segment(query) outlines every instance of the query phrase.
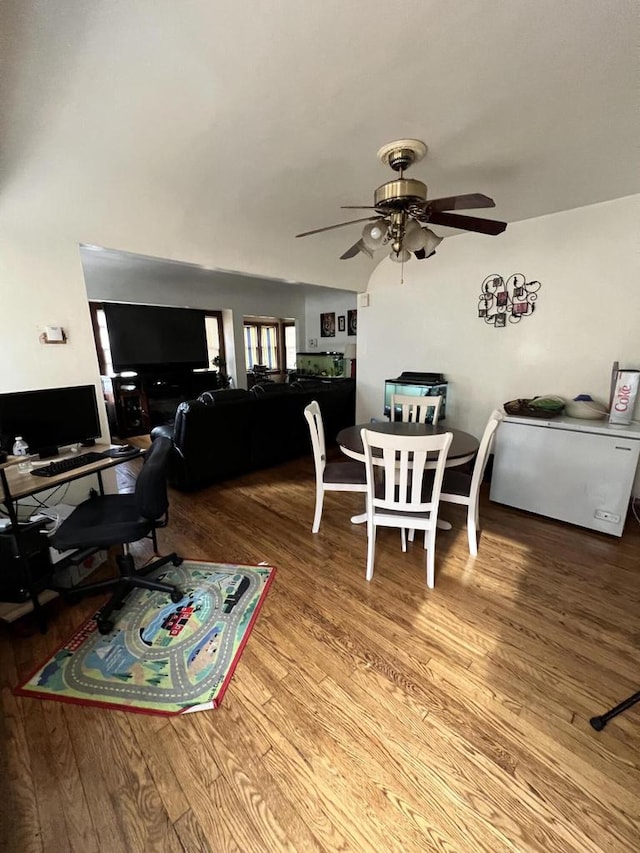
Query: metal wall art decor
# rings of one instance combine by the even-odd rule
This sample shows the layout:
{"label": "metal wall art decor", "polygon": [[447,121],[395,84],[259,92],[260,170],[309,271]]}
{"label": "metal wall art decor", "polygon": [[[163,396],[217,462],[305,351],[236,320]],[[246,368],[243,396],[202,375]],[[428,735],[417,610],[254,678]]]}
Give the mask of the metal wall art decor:
{"label": "metal wall art decor", "polygon": [[534,312],[541,283],[537,281],[527,281],[524,275],[518,273],[510,276],[506,281],[499,274],[491,274],[484,279],[478,303],[478,316],[488,324],[492,324],[497,328],[506,326],[507,320],[511,323],[519,323],[522,318],[530,315]]}
{"label": "metal wall art decor", "polygon": [[321,328],[320,333],[321,337],[335,337],[336,331],[336,316],[334,311],[320,314],[321,321],[320,326]]}

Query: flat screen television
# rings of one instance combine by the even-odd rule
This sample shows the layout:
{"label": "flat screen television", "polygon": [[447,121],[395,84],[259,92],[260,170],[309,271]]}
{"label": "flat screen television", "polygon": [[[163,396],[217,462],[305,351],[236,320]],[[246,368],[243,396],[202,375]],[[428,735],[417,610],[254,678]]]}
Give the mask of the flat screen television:
{"label": "flat screen television", "polygon": [[15,437],[19,435],[26,441],[32,454],[37,453],[44,457],[58,454],[58,447],[83,442],[88,442],[101,436],[101,431],[95,387],[91,385],[65,387],[0,394],[0,442],[4,450],[11,451]]}
{"label": "flat screen television", "polygon": [[208,356],[204,312],[195,309],[109,303],[105,303],[104,308],[113,366],[115,372],[148,370],[160,367],[203,368],[208,367]]}

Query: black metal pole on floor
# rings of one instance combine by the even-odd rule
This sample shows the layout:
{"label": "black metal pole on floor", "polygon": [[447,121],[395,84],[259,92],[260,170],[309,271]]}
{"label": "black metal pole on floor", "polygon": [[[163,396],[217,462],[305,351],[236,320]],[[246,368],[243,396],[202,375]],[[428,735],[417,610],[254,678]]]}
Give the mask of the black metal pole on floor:
{"label": "black metal pole on floor", "polygon": [[592,727],[597,731],[601,731],[605,726],[609,720],[621,713],[633,705],[640,701],[640,691],[638,691],[604,714],[600,716],[594,716],[589,721]]}

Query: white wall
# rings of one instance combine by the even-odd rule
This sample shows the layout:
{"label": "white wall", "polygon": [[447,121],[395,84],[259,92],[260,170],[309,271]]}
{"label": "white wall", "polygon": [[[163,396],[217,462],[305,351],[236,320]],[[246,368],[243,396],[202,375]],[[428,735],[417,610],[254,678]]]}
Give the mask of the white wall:
{"label": "white wall", "polygon": [[[99,399],[102,393],[80,258],[77,244],[58,235],[43,235],[34,230],[12,229],[11,223],[1,223],[3,236],[0,255],[0,392],[43,388],[79,384],[95,384]],[[44,345],[38,339],[45,325],[62,325],[69,337],[64,345]],[[103,433],[107,435],[106,416],[103,420]]]}
{"label": "white wall", "polygon": [[[400,284],[400,267],[386,259],[376,268],[369,282],[370,307],[358,310],[358,421],[382,415],[384,380],[398,375],[403,370],[443,371],[449,382],[447,424],[480,435],[490,411],[510,399],[552,393],[571,398],[584,392],[608,402],[610,371],[614,359],[625,367],[640,368],[640,196],[634,196],[512,224],[498,238],[471,234],[445,239],[432,259],[409,262],[404,268],[404,284]],[[506,278],[516,271],[542,283],[535,314],[505,328],[493,328],[477,316],[481,283],[488,274],[497,273]]]}
{"label": "white wall", "polygon": [[[311,294],[307,296],[305,311],[306,323],[306,339],[302,341],[302,350],[310,352],[315,350],[322,351],[343,351],[346,343],[356,343],[356,336],[348,336],[347,314],[348,310],[355,309],[357,293],[347,291],[330,291],[319,288],[317,294]],[[336,312],[336,332],[335,337],[321,338],[320,333],[320,315],[327,312]],[[345,329],[344,333],[338,330],[338,316],[345,316]],[[316,346],[311,345],[310,340],[318,341]]]}
{"label": "white wall", "polygon": [[[78,246],[74,241],[53,233],[40,233],[34,228],[17,229],[9,220],[0,223],[2,242],[0,246],[0,392],[27,390],[81,384],[95,384],[98,401],[103,398]],[[94,476],[75,481],[63,493],[57,492],[56,499],[75,505],[87,497],[90,488],[96,485]],[[38,340],[44,325],[62,325],[68,336],[67,344],[45,345]],[[103,438],[109,434],[105,408],[99,406]],[[104,476],[105,489],[115,491],[115,477],[107,471]],[[40,500],[49,501],[49,491],[39,494]]]}

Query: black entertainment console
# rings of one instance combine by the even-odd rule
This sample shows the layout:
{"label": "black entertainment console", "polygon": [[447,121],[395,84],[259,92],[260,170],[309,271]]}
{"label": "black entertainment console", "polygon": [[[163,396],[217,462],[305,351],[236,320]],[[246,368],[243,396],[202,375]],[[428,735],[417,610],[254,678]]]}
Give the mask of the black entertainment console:
{"label": "black entertainment console", "polygon": [[168,366],[168,367],[139,372],[133,376],[102,377],[102,382],[112,436],[122,438],[149,433],[152,427],[173,422],[178,404],[198,397],[203,391],[218,389],[218,371],[196,371]]}

